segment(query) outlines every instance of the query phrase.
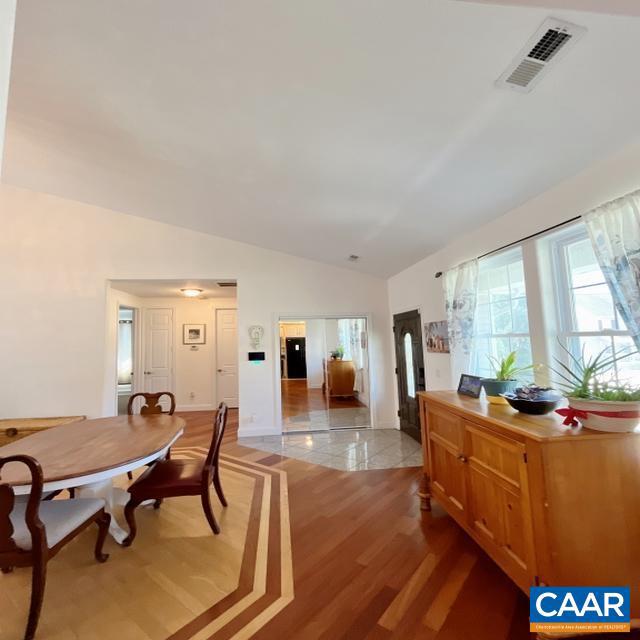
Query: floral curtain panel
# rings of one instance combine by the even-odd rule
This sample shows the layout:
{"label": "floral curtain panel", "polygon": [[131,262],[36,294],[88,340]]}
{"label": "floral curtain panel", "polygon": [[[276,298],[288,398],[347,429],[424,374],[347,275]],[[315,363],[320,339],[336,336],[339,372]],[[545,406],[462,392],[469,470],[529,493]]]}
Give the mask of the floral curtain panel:
{"label": "floral curtain panel", "polygon": [[640,351],[640,190],[598,207],[583,216],[594,250],[619,313],[630,332],[636,346]]}
{"label": "floral curtain panel", "polygon": [[451,357],[452,380],[456,386],[461,373],[469,373],[471,354],[473,344],[475,323],[475,314],[477,302],[478,274],[478,259],[473,259],[445,272],[443,278]]}

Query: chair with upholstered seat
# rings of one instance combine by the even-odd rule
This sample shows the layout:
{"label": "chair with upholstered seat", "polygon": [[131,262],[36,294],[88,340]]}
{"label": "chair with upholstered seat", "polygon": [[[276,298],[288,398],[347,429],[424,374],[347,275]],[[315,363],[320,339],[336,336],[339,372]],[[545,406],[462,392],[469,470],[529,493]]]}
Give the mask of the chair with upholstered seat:
{"label": "chair with upholstered seat", "polygon": [[0,458],[0,472],[6,463],[21,463],[27,466],[31,475],[31,490],[27,500],[15,496],[13,488],[9,485],[0,483],[0,569],[7,574],[12,572],[15,567],[32,567],[32,591],[28,620],[24,639],[30,640],[34,637],[38,623],[44,595],[47,562],[54,556],[72,539],[93,522],[97,523],[99,530],[95,550],[95,558],[100,562],[105,562],[109,556],[103,553],[103,546],[109,527],[111,517],[104,509],[104,501],[99,499],[82,499],[42,501],[43,476],[41,467],[33,457],[22,455]]}
{"label": "chair with upholstered seat", "polygon": [[[139,411],[140,415],[149,415],[162,414],[173,415],[176,407],[175,397],[173,393],[166,391],[165,392],[153,393],[140,392],[131,395],[128,402],[127,411],[128,415],[134,415],[134,406],[136,398],[144,398],[144,402]],[[160,400],[164,396],[168,396],[170,403],[169,409],[166,411],[163,410]],[[126,474],[131,481],[134,477],[130,471]],[[167,458],[170,457],[170,451],[167,451]]]}
{"label": "chair with upholstered seat", "polygon": [[165,498],[200,495],[203,509],[209,524],[215,535],[221,532],[212,510],[209,490],[212,483],[223,506],[228,506],[222,488],[219,475],[219,453],[227,419],[227,405],[221,402],[215,416],[211,444],[206,458],[197,460],[173,459],[160,460],[142,474],[128,489],[131,496],[125,508],[125,516],[130,528],[130,533],[123,543],[124,547],[131,545],[136,536],[137,530],[134,512],[141,503],[153,499],[157,509]]}

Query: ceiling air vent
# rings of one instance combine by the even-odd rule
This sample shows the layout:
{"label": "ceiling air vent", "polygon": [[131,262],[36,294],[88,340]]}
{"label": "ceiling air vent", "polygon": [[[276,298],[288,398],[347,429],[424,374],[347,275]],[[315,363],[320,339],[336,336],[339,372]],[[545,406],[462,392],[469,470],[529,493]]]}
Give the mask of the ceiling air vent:
{"label": "ceiling air vent", "polygon": [[522,49],[515,59],[497,81],[498,86],[512,89],[521,92],[530,92],[548,70],[551,65],[556,63],[587,30],[583,27],[553,18],[548,18]]}
{"label": "ceiling air vent", "polygon": [[237,283],[233,281],[220,281],[222,282],[217,282],[218,287],[223,288],[233,288],[237,287]]}

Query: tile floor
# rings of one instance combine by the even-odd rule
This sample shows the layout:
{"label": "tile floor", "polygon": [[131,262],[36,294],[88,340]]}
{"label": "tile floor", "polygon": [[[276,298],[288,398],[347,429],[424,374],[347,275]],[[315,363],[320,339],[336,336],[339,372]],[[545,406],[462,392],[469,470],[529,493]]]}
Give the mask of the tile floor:
{"label": "tile floor", "polygon": [[263,451],[301,460],[343,471],[352,471],[422,466],[422,453],[420,444],[399,430],[391,429],[350,429],[318,433],[298,434],[286,434],[278,436],[239,438],[239,444]]}

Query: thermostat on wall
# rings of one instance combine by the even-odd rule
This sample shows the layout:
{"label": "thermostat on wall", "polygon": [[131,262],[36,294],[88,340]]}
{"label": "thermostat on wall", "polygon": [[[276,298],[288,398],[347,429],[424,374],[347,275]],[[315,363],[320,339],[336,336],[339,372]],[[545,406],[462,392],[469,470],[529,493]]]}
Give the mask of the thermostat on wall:
{"label": "thermostat on wall", "polygon": [[266,359],[265,354],[265,352],[261,351],[257,351],[255,352],[248,352],[248,360],[251,361],[257,362],[258,361],[263,361]]}

